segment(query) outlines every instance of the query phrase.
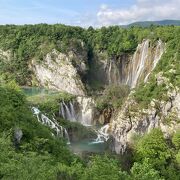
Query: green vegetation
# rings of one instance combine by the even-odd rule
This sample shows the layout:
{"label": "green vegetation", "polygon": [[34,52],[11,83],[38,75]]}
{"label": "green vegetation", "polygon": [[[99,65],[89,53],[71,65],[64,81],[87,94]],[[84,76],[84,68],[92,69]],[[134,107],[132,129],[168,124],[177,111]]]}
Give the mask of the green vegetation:
{"label": "green vegetation", "polygon": [[74,99],[75,97],[72,95],[67,93],[57,92],[56,93],[50,94],[41,94],[27,97],[27,99],[30,105],[32,106],[36,106],[40,107],[41,110],[52,116],[54,113],[58,113],[59,111],[60,102],[65,101],[63,102],[68,102]]}
{"label": "green vegetation", "polygon": [[28,66],[33,57],[34,58],[41,62],[44,56],[54,48],[60,51],[65,53],[69,51],[74,49],[77,51],[81,52],[80,46],[81,42],[80,40],[83,40],[84,35],[84,30],[79,27],[73,27],[62,25],[53,25],[53,26],[45,24],[40,24],[38,25],[34,25],[16,26],[12,25],[0,26],[0,46],[4,51],[9,50],[11,51],[11,61],[1,61],[2,65],[0,66],[2,67],[0,71],[2,73],[3,71],[3,77],[7,80],[12,78],[16,80],[19,84],[24,85],[31,79],[31,72],[28,71]]}
{"label": "green vegetation", "polygon": [[180,20],[163,20],[159,21],[149,21],[135,22],[131,24],[127,25],[129,27],[134,26],[149,27],[154,25],[159,26],[164,26],[171,25],[180,26]]}
{"label": "green vegetation", "polygon": [[[133,153],[133,158],[132,162],[125,171],[122,170],[123,162],[119,162],[117,156],[102,155],[90,157],[88,161],[81,160],[70,152],[69,151],[63,139],[54,137],[51,134],[51,130],[41,124],[33,117],[31,112],[28,107],[28,104],[24,96],[16,84],[12,83],[0,87],[0,106],[1,104],[0,113],[0,135],[1,133],[0,142],[0,179],[32,179],[43,180],[47,179],[84,180],[111,179],[116,180],[120,179],[125,180],[132,180],[136,179],[143,180],[147,180],[151,179],[158,180],[162,179],[175,180],[180,178],[179,167],[180,161],[179,154],[180,150],[179,141],[179,132],[175,133],[172,138],[172,142],[167,142],[164,138],[162,133],[159,129],[155,129],[143,137],[138,138],[136,146],[132,149]],[[23,135],[21,140],[16,142],[16,137],[14,133],[18,129],[22,130]]]}
{"label": "green vegetation", "polygon": [[[52,137],[50,129],[45,126],[41,125],[32,114],[32,113],[28,107],[25,97],[19,89],[14,83],[9,84],[0,88],[0,137],[0,147],[1,153],[0,158],[0,177],[3,179],[25,179],[29,177],[32,170],[32,178],[39,179],[37,178],[43,179],[44,176],[49,177],[50,172],[47,166],[54,167],[59,161],[68,165],[76,159],[73,154],[72,155],[66,146],[64,139]],[[16,129],[20,129],[22,132],[22,138],[19,143],[16,141],[16,137],[15,135]]]}
{"label": "green vegetation", "polygon": [[[132,27],[127,29],[117,26],[103,27],[100,29],[94,29],[90,26],[87,30],[79,27],[75,27],[67,26],[59,24],[53,25],[41,24],[36,25],[32,25],[16,26],[12,25],[0,26],[0,49],[6,51],[10,51],[9,56],[9,61],[4,59],[3,61],[4,57],[0,55],[0,80],[6,80],[4,81],[14,80],[21,85],[26,85],[33,79],[33,75],[30,71],[28,67],[32,59],[36,59],[40,64],[47,53],[54,49],[55,49],[63,53],[68,53],[70,50],[77,54],[82,54],[82,52],[86,52],[89,66],[90,70],[92,65],[93,59],[96,55],[96,53],[103,52],[107,53],[107,57],[118,57],[125,53],[132,54],[135,50],[138,44],[144,39],[151,39],[152,43],[159,39],[159,38],[163,40],[163,42],[167,43],[167,47],[174,46],[175,48],[171,47],[166,49],[169,52],[164,55],[164,59],[171,59],[171,61],[174,61],[172,55],[175,56],[174,52],[179,46],[179,35],[180,27],[172,26],[161,27],[155,26],[151,26],[150,28],[136,27]],[[169,63],[166,61],[161,61],[162,63],[158,68],[164,67],[165,63]],[[177,59],[179,56],[177,53]]]}
{"label": "green vegetation", "polygon": [[129,87],[125,85],[118,85],[120,86],[115,85],[111,85],[111,86],[106,87],[102,95],[103,96],[98,97],[96,101],[97,105],[97,109],[101,111],[102,110],[108,107],[111,107],[116,109],[121,107],[121,106],[127,97],[129,95],[130,91]]}
{"label": "green vegetation", "polygon": [[[79,27],[73,27],[61,25],[50,25],[42,24],[38,25],[12,26],[14,25],[0,26],[0,47],[5,51],[10,50],[10,60],[5,59],[0,55],[0,83],[9,82],[9,84],[0,86],[0,173],[0,179],[31,179],[44,180],[48,179],[79,180],[105,180],[103,179],[122,180],[147,180],[151,179],[158,180],[164,179],[171,180],[180,180],[180,137],[179,132],[175,133],[172,138],[164,139],[163,134],[159,129],[155,129],[143,137],[136,138],[136,144],[132,148],[132,159],[128,161],[128,168],[122,170],[123,165],[122,162],[110,155],[92,156],[87,160],[81,159],[70,152],[64,139],[52,136],[52,130],[45,126],[39,123],[30,110],[29,104],[36,102],[42,110],[50,116],[59,111],[59,104],[62,100],[67,101],[71,100],[75,97],[69,95],[56,93],[50,96],[49,95],[29,97],[27,102],[25,97],[15,82],[21,85],[27,84],[31,79],[32,74],[28,69],[29,64],[32,59],[37,59],[40,64],[43,60],[43,57],[54,48],[61,52],[66,53],[70,51],[74,51],[80,54],[84,49],[87,53],[89,66],[93,60],[93,56],[98,52],[106,52],[108,57],[118,57],[125,53],[131,54],[135,51],[137,44],[145,38],[150,38],[152,43],[160,38],[166,45],[166,52],[163,56],[147,84],[142,84],[138,87],[134,96],[137,102],[145,108],[152,99],[161,99],[166,100],[165,92],[168,92],[165,84],[157,86],[155,74],[163,70],[163,76],[169,79],[173,86],[180,87],[180,70],[179,61],[180,55],[179,51],[180,47],[180,28],[175,26],[161,27],[152,26],[148,28],[133,27],[126,29],[117,26],[98,29],[94,29],[91,27],[86,30]],[[110,106],[116,108],[120,107],[125,99],[129,92],[128,88],[124,86],[114,86],[106,88],[101,98],[97,98],[97,106],[99,110]],[[92,135],[94,134],[77,123],[71,123],[59,118],[58,122],[80,138],[85,138]],[[16,131],[22,131],[22,138],[17,142]]]}
{"label": "green vegetation", "polygon": [[[151,76],[149,82],[145,84],[143,83],[137,88],[135,93],[134,96],[137,102],[143,107],[147,107],[150,102],[153,99],[162,100],[168,100],[166,95],[168,90],[171,90],[171,87],[167,88],[165,83],[161,84],[162,85],[157,85],[156,74],[159,72],[163,72],[163,76],[167,78],[168,78],[170,84],[171,83],[175,88],[175,86],[180,87],[180,64],[179,66],[180,53],[179,48],[180,50],[180,35],[179,37],[180,31],[180,27],[175,28],[171,27],[167,28],[163,28],[168,31],[158,31],[161,32],[161,35],[165,42],[167,42],[166,47],[166,51],[163,55],[154,72]],[[168,32],[171,28],[172,32]]]}

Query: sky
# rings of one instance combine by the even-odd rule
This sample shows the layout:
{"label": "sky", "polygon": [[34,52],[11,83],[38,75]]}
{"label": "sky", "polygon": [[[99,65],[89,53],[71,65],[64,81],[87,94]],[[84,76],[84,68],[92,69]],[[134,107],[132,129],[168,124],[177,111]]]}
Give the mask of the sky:
{"label": "sky", "polygon": [[158,20],[169,19],[173,19],[180,20],[180,0],[0,0],[0,24],[29,24],[46,23],[51,24],[60,23],[65,24],[85,27],[92,26],[97,27],[113,25],[122,25],[131,23],[137,21]]}

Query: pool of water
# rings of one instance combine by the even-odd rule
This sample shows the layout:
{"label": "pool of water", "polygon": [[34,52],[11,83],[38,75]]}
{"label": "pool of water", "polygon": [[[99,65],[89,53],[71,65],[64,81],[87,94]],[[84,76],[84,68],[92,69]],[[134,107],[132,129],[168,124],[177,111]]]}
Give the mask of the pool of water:
{"label": "pool of water", "polygon": [[41,87],[22,87],[22,89],[25,94],[25,95],[30,96],[38,95],[53,94],[57,92],[56,90],[52,90]]}
{"label": "pool of water", "polygon": [[[105,151],[105,147],[106,143],[102,142],[96,142],[94,139],[94,141],[91,139],[85,139],[87,140],[83,140],[76,142],[72,142],[72,143],[68,145],[70,150],[74,153],[78,155],[82,155],[82,154],[87,152],[88,153],[100,153]],[[44,88],[40,87],[22,87],[23,92],[24,90],[25,95],[31,98],[31,96],[42,95],[49,95],[57,93],[57,91]],[[94,129],[98,130],[101,127],[95,126]]]}
{"label": "pool of water", "polygon": [[69,147],[75,154],[83,154],[81,153],[85,152],[100,153],[105,151],[105,144],[104,142],[100,142],[96,143],[93,141],[87,140],[83,140],[78,142],[72,143],[70,144]]}

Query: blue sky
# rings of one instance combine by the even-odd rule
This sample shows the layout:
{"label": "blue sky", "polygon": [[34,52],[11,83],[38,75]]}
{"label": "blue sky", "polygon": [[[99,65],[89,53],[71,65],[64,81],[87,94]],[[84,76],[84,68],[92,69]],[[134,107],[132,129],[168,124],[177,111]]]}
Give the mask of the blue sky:
{"label": "blue sky", "polygon": [[0,24],[24,24],[47,23],[52,24],[57,23],[61,23],[86,27],[91,25],[96,27],[101,26],[105,26],[117,24],[125,24],[130,23],[135,21],[148,20],[173,19],[180,19],[180,15],[179,11],[180,7],[180,0],[0,0]]}

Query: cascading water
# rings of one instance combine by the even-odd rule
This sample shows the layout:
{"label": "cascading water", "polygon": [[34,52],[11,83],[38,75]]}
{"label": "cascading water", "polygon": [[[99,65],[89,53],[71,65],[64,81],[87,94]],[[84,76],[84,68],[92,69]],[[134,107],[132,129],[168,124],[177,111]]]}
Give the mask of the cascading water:
{"label": "cascading water", "polygon": [[150,74],[154,69],[159,61],[164,51],[164,44],[160,39],[156,44],[155,48],[150,44],[150,40],[146,39],[148,40],[144,40],[141,44],[139,44],[133,56],[123,55],[116,59],[110,59],[106,64],[105,71],[108,83],[111,84],[125,84],[129,86],[131,88],[135,88],[140,81],[143,80],[146,82]]}
{"label": "cascading water", "polygon": [[70,101],[69,105],[70,103],[70,108],[71,116],[74,121],[76,121],[76,116],[74,106],[72,102]]}
{"label": "cascading water", "polygon": [[156,47],[155,55],[152,68],[151,70],[147,75],[144,80],[144,82],[147,82],[148,78],[150,74],[155,68],[161,57],[164,51],[164,47],[162,42],[163,41],[159,40]]}
{"label": "cascading water", "polygon": [[108,75],[108,79],[110,85],[112,81],[111,79],[111,75],[112,65],[112,61],[110,61],[109,64]]}
{"label": "cascading water", "polygon": [[73,121],[79,122],[85,126],[91,126],[93,123],[94,105],[95,106],[94,100],[91,98],[82,97],[78,97],[74,100],[75,102],[72,101],[68,102],[64,102],[60,103],[60,107],[59,112],[60,114],[63,118],[68,120]]}
{"label": "cascading water", "polygon": [[50,119],[42,113],[41,112],[38,108],[34,107],[32,107],[33,114],[37,116],[37,120],[43,124],[49,127],[55,131],[57,136],[63,137],[67,139],[67,143],[70,144],[70,141],[68,133],[66,129],[58,124],[54,118],[53,119],[53,120]]}
{"label": "cascading water", "polygon": [[74,107],[72,103],[72,102],[65,103],[64,100],[61,104],[60,102],[60,110],[59,108],[60,116],[61,116],[65,119],[72,121],[76,121],[76,117]]}
{"label": "cascading water", "polygon": [[[137,66],[138,67],[133,66],[132,81],[131,84],[132,82],[131,87],[134,88],[136,86],[138,79],[141,75],[144,69],[145,63],[146,57],[147,59],[148,54],[149,40],[146,40],[142,45],[142,52],[139,58],[139,62]],[[133,62],[134,62],[134,58],[136,58],[136,57],[135,55],[132,61]]]}
{"label": "cascading water", "polygon": [[92,126],[93,122],[94,108],[95,104],[93,99],[92,98],[78,97],[77,96],[77,101],[80,107],[79,118],[80,121],[83,125],[88,126]]}
{"label": "cascading water", "polygon": [[102,127],[97,131],[96,130],[97,134],[97,138],[95,139],[96,140],[88,144],[95,144],[102,143],[106,142],[109,138],[108,129],[109,131],[109,124],[108,124]]}

